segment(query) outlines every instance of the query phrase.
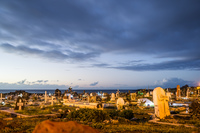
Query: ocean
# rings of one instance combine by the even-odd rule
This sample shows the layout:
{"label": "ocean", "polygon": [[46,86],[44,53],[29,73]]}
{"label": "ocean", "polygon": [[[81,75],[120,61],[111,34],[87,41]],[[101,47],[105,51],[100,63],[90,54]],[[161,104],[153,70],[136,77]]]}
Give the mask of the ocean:
{"label": "ocean", "polygon": [[[29,93],[31,93],[44,94],[45,92],[46,91],[48,92],[46,93],[55,93],[55,90],[28,90],[29,89],[25,90],[23,90]],[[110,93],[108,94],[112,93],[116,93],[117,90],[85,90],[86,93],[96,92],[96,93],[100,92],[105,93]],[[0,90],[0,93],[5,93],[14,92],[17,90],[9,90],[5,89],[7,90]],[[76,92],[79,93],[83,93],[83,90],[71,90]],[[129,91],[129,90],[118,90],[121,92],[125,93]],[[136,90],[130,90],[131,93],[137,92],[136,91]],[[60,90],[62,94],[63,92],[64,94],[65,90]]]}

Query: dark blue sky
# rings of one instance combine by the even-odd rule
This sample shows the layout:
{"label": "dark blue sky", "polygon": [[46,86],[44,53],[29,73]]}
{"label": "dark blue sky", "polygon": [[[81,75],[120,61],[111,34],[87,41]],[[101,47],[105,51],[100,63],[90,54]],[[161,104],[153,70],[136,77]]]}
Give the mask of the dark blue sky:
{"label": "dark blue sky", "polygon": [[82,1],[74,0],[59,1],[51,0],[36,1],[32,0],[29,1],[24,0],[20,1],[1,1],[0,8],[0,61],[5,65],[1,65],[0,70],[3,75],[0,79],[0,89],[21,87],[29,88],[56,87],[71,86],[77,88],[87,88],[91,87],[104,88],[134,88],[151,86],[174,87],[178,84],[182,85],[186,84],[197,85],[200,80],[199,76],[200,64],[200,1],[196,0],[189,1],[185,0],[180,1],[176,0],[171,0],[161,1],[157,0],[147,1],[125,0],[127,1],[113,0],[104,0],[98,1],[86,0]]}

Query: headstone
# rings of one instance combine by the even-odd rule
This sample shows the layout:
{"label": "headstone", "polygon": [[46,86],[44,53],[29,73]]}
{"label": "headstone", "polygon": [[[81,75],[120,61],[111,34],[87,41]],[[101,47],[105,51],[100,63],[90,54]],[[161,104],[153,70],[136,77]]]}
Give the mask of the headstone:
{"label": "headstone", "polygon": [[155,113],[155,115],[161,119],[165,118],[165,117],[170,115],[170,113],[168,101],[169,100],[167,96],[165,95],[165,91],[160,87],[158,87],[154,89],[153,92],[153,98]]}
{"label": "headstone", "polygon": [[45,104],[47,101],[47,91],[45,91]]}
{"label": "headstone", "polygon": [[150,97],[150,96],[149,92],[147,92],[144,97]]}
{"label": "headstone", "polygon": [[177,89],[176,98],[179,99],[181,97],[180,86],[181,85],[177,85]]}
{"label": "headstone", "polygon": [[120,94],[119,88],[116,93],[116,98],[120,97],[119,96],[119,92]]}
{"label": "headstone", "polygon": [[4,98],[3,99],[2,94],[1,92],[0,103],[2,103]]}
{"label": "headstone", "polygon": [[19,98],[19,102],[18,100],[17,105],[20,111],[21,109],[22,111],[22,108],[24,105],[23,101],[22,103],[22,98]]}
{"label": "headstone", "polygon": [[171,92],[166,92],[166,95],[168,98],[170,102],[171,96]]}
{"label": "headstone", "polygon": [[125,103],[123,99],[123,97],[122,99],[121,97],[117,99],[117,108],[118,110],[123,109],[123,107]]}
{"label": "headstone", "polygon": [[96,102],[96,96],[92,96],[90,100],[90,102]]}
{"label": "headstone", "polygon": [[69,103],[71,100],[71,94],[69,94],[68,97]]}
{"label": "headstone", "polygon": [[136,93],[131,93],[131,101],[135,101],[136,99],[136,95],[137,97]]}
{"label": "headstone", "polygon": [[111,101],[115,101],[115,94],[113,92],[111,95]]}
{"label": "headstone", "polygon": [[55,90],[55,95],[56,97],[60,97],[61,95],[61,91],[58,89]]}
{"label": "headstone", "polygon": [[187,88],[186,97],[189,98],[190,96],[190,92],[189,87]]}
{"label": "headstone", "polygon": [[49,101],[51,101],[51,105],[54,105],[55,97],[53,96],[51,96],[51,100]]}

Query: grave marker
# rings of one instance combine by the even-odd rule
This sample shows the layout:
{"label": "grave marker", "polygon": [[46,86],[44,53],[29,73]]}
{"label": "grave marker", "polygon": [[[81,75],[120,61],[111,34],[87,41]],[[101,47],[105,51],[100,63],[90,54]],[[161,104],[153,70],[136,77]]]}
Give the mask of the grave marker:
{"label": "grave marker", "polygon": [[154,89],[153,92],[153,101],[154,103],[155,115],[161,119],[165,118],[165,117],[170,115],[169,107],[168,100],[169,102],[168,96],[165,95],[165,91],[160,87],[158,87]]}

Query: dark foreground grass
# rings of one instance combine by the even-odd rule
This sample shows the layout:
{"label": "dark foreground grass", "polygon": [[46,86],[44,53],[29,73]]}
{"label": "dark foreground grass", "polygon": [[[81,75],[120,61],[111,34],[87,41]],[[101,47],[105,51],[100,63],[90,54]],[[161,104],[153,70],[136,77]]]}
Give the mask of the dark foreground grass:
{"label": "dark foreground grass", "polygon": [[[120,133],[124,132],[129,133],[129,132],[140,133],[179,133],[184,133],[199,132],[200,130],[198,132],[198,128],[187,128],[183,126],[178,126],[162,125],[151,123],[145,122],[147,123],[138,123],[130,122],[132,123],[115,124],[111,124],[95,123],[89,124],[89,125],[103,133],[113,133],[117,132]],[[29,119],[23,118],[24,119],[15,118],[15,119],[11,121],[7,121],[7,122],[4,127],[1,127],[0,133],[8,133],[12,132],[19,133],[32,133],[36,125],[45,120],[48,120],[45,118],[33,118]],[[66,120],[59,120],[62,121],[68,121]]]}

